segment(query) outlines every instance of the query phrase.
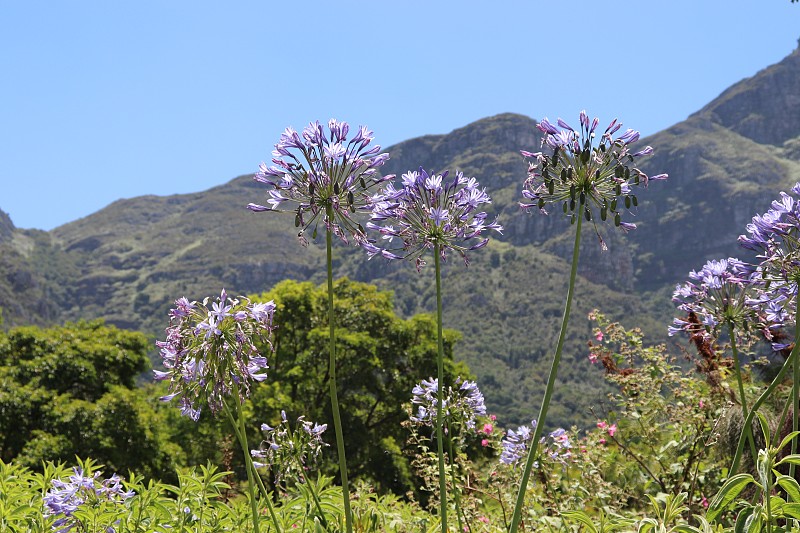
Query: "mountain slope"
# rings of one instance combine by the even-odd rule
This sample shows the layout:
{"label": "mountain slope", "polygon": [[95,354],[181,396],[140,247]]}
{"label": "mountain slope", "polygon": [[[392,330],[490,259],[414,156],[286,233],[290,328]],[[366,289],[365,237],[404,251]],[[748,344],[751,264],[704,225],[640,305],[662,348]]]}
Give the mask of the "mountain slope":
{"label": "mountain slope", "polygon": [[[554,415],[556,423],[585,422],[591,417],[588,407],[603,398],[601,373],[587,362],[585,343],[591,333],[585,314],[595,306],[628,325],[641,325],[652,340],[662,342],[673,308],[669,300],[672,286],[709,259],[730,255],[748,257],[735,241],[753,215],[768,208],[771,199],[800,179],[800,101],[794,88],[800,80],[800,53],[796,51],[782,61],[731,87],[688,119],[639,142],[656,150],[641,166],[648,174],[668,172],[669,181],[655,182],[640,194],[640,206],[633,214],[639,228],[626,236],[607,226],[598,227],[610,249],[602,252],[591,226],[585,228],[581,249],[580,281]],[[117,325],[157,334],[163,330],[171,301],[182,295],[197,299],[225,288],[236,295],[261,292],[283,278],[323,280],[324,249],[318,241],[305,248],[298,245],[291,215],[247,212],[246,203],[264,201],[265,189],[244,176],[202,193],[161,197],[149,196],[119,201],[90,216],[45,233],[17,230],[0,216],[0,248],[6,275],[0,278],[0,304],[11,323],[102,317]],[[445,325],[465,333],[456,353],[476,371],[490,407],[511,421],[526,421],[535,415],[559,324],[572,246],[572,228],[562,216],[523,213],[517,205],[526,168],[518,150],[537,150],[542,140],[533,119],[516,114],[503,114],[478,121],[445,135],[431,135],[405,141],[387,149],[392,157],[383,171],[398,174],[421,167],[438,172],[448,169],[477,177],[493,198],[490,215],[498,215],[506,230],[485,249],[473,252],[469,268],[454,259],[445,268]],[[336,274],[374,283],[395,293],[395,304],[402,315],[434,311],[432,271],[417,273],[411,265],[366,259],[360,249],[334,247]],[[9,270],[26,271],[38,289],[11,287]],[[18,304],[27,297],[40,302],[41,314]]]}

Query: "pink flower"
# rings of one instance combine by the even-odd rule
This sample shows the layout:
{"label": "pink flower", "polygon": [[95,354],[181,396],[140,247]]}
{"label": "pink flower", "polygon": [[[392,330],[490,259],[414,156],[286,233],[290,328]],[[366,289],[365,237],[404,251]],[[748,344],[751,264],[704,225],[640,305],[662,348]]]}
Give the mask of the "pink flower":
{"label": "pink flower", "polygon": [[483,432],[488,435],[492,433],[493,432],[493,428],[492,424],[488,423],[486,423],[483,427]]}
{"label": "pink flower", "polygon": [[598,341],[602,341],[604,337],[603,333],[602,331],[598,329],[595,333],[595,339]]}
{"label": "pink flower", "polygon": [[597,423],[597,427],[602,430],[603,430],[607,429],[608,425],[605,421],[598,421]]}
{"label": "pink flower", "polygon": [[483,439],[481,440],[481,444],[483,447],[487,447],[489,444],[489,440],[487,439]]}
{"label": "pink flower", "polygon": [[612,424],[612,425],[608,427],[608,434],[612,437],[614,436],[617,430],[617,428],[616,424]]}
{"label": "pink flower", "polygon": [[496,421],[496,415],[492,414],[490,416],[490,420],[492,421]]}
{"label": "pink flower", "polygon": [[701,501],[701,505],[705,508],[707,508],[709,507],[709,503],[706,497],[704,495]]}
{"label": "pink flower", "polygon": [[605,438],[600,438],[598,442],[601,444],[605,444],[606,442]]}
{"label": "pink flower", "polygon": [[596,353],[590,352],[588,358],[592,364],[598,363],[597,362],[599,357]]}
{"label": "pink flower", "polygon": [[490,521],[488,517],[484,516],[480,516],[478,519],[480,522],[488,524]]}
{"label": "pink flower", "polygon": [[699,408],[702,409],[704,408],[704,403],[701,399],[699,402]]}

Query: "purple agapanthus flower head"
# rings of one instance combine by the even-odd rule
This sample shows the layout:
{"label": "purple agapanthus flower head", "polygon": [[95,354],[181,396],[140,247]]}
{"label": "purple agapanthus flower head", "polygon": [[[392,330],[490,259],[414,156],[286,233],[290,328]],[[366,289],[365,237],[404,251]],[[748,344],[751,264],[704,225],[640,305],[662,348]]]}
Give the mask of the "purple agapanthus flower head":
{"label": "purple agapanthus flower head", "polygon": [[272,467],[278,482],[290,478],[297,482],[303,481],[308,467],[308,463],[316,460],[323,449],[327,445],[322,439],[322,435],[327,428],[327,424],[319,424],[308,421],[302,415],[298,418],[294,428],[290,426],[285,411],[281,411],[281,421],[274,427],[262,423],[261,429],[265,436],[259,448],[250,452],[256,468]]}
{"label": "purple agapanthus flower head", "polygon": [[175,302],[176,308],[170,311],[170,324],[166,331],[166,340],[155,342],[160,349],[164,370],[154,370],[154,378],[159,381],[169,381],[169,393],[161,399],[167,401],[177,398],[182,414],[198,421],[203,403],[208,403],[214,414],[221,409],[225,398],[235,395],[240,402],[249,394],[251,381],[263,381],[267,376],[267,359],[259,351],[255,343],[259,339],[269,346],[275,308],[274,302],[252,303],[246,298],[230,298],[224,290],[209,306],[209,297],[200,303],[181,298]]}
{"label": "purple agapanthus flower head", "polygon": [[592,121],[583,110],[580,114],[580,126],[577,131],[560,118],[554,126],[546,117],[537,127],[543,134],[543,151],[538,152],[520,151],[529,161],[528,176],[523,186],[522,196],[526,199],[519,205],[526,210],[535,208],[546,215],[549,206],[554,205],[574,221],[580,216],[592,222],[603,249],[608,248],[597,229],[596,222],[598,218],[602,221],[612,220],[615,225],[627,232],[636,228],[634,224],[622,221],[623,214],[638,206],[638,199],[632,188],[641,185],[646,187],[650,181],[667,179],[667,173],[649,176],[636,166],[636,160],[653,152],[652,148],[648,146],[633,152],[631,146],[639,140],[639,132],[629,129],[620,136],[613,138],[622,125],[615,118],[602,134],[596,131],[599,121],[596,117]]}
{"label": "purple agapanthus flower head", "polygon": [[[519,426],[516,430],[509,429],[501,442],[502,448],[500,462],[510,466],[515,467],[527,457],[529,448],[537,426],[537,421],[533,420],[530,425]],[[572,457],[570,436],[568,432],[561,427],[540,438],[541,451],[539,456],[549,461],[564,464]],[[533,465],[538,468],[540,462],[536,461]]]}
{"label": "purple agapanthus flower head", "polygon": [[362,243],[370,258],[378,255],[388,259],[407,259],[415,261],[418,269],[425,264],[423,257],[427,251],[433,251],[438,244],[443,260],[449,251],[455,251],[467,262],[467,252],[485,246],[489,241],[483,234],[490,229],[501,233],[503,228],[496,220],[490,222],[482,206],[492,203],[490,197],[474,178],[467,178],[461,173],[457,173],[452,179],[448,179],[448,172],[438,175],[429,173],[421,167],[418,171],[410,171],[402,176],[402,187],[398,189],[393,183],[388,183],[383,190],[371,198],[372,216],[366,228],[378,231],[382,237],[380,243],[373,240]]}
{"label": "purple agapanthus flower head", "polygon": [[690,281],[682,285],[677,285],[672,299],[680,310],[688,315],[693,314],[694,318],[687,320],[676,318],[668,331],[671,336],[679,332],[684,332],[691,336],[697,334],[718,339],[722,327],[732,327],[740,337],[752,331],[750,327],[758,322],[758,316],[750,304],[751,299],[759,293],[760,281],[754,266],[731,257],[726,259],[708,261],[699,271],[691,271],[688,276]]}
{"label": "purple agapanthus flower head", "polygon": [[[444,426],[454,430],[461,426],[471,429],[475,427],[476,417],[486,416],[485,398],[474,381],[457,379],[454,387],[450,386],[443,390],[442,409]],[[415,409],[409,419],[416,424],[434,427],[436,423],[436,417],[438,402],[438,379],[432,378],[423,380],[412,389],[412,409]]]}
{"label": "purple agapanthus flower head", "polygon": [[300,134],[290,127],[282,134],[273,152],[272,167],[262,163],[254,176],[254,180],[269,187],[266,205],[252,203],[247,206],[251,211],[285,211],[295,214],[295,226],[301,229],[298,236],[302,244],[308,244],[306,236],[309,228],[313,228],[312,237],[320,221],[344,242],[352,238],[358,243],[366,239],[364,229],[351,217],[354,212],[368,207],[367,191],[377,184],[394,179],[393,175],[379,176],[378,170],[388,158],[388,154],[380,153],[380,145],[370,146],[374,133],[361,125],[351,140],[347,138],[350,128],[347,123],[331,119],[328,123],[328,131],[318,122],[310,123]]}
{"label": "purple agapanthus flower head", "polygon": [[759,263],[754,269],[754,278],[759,284],[759,293],[747,301],[763,319],[765,336],[771,340],[771,332],[781,327],[793,324],[796,320],[796,311],[800,278],[800,202],[796,196],[800,196],[800,182],[791,187],[791,194],[781,191],[780,199],[773,201],[770,209],[766,212],[753,217],[751,223],[746,226],[746,235],[739,236],[739,242],[744,248],[756,252]]}
{"label": "purple agapanthus flower head", "polygon": [[[102,478],[102,471],[87,472],[83,467],[73,467],[73,473],[66,481],[56,478],[51,481],[51,485],[43,498],[43,503],[45,507],[45,515],[57,517],[51,526],[59,533],[66,533],[84,527],[75,513],[83,507],[115,507],[123,504],[128,499],[135,495],[134,491],[125,490],[120,477],[116,474],[106,479]],[[114,531],[112,523],[95,525],[105,527],[104,531]],[[107,515],[114,516],[114,512]]]}

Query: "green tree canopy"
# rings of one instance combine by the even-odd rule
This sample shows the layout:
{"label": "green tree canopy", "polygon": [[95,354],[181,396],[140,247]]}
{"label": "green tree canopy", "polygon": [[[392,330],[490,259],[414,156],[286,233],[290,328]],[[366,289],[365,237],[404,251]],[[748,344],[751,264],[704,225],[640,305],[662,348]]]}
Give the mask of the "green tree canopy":
{"label": "green tree canopy", "polygon": [[7,333],[0,332],[0,459],[38,468],[43,460],[72,462],[75,456],[92,457],[110,469],[124,473],[130,468],[152,477],[171,471],[175,457],[179,456],[179,448],[166,442],[160,433],[155,409],[142,390],[135,388],[136,377],[148,367],[147,351],[150,345],[143,334],[125,331],[93,320],[46,329],[30,326],[14,328]]}

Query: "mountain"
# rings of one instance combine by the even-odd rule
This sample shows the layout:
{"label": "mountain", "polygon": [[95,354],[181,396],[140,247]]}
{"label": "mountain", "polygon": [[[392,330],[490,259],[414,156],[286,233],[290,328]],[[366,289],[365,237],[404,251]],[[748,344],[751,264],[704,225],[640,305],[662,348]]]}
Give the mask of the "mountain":
{"label": "mountain", "polygon": [[[800,179],[800,97],[795,89],[800,81],[800,52],[795,51],[780,62],[736,84],[689,118],[640,142],[656,149],[641,167],[648,174],[668,172],[669,181],[653,183],[639,195],[640,203],[634,214],[638,229],[624,236],[608,226],[598,227],[610,249],[602,252],[592,226],[585,227],[581,249],[580,278],[560,382],[551,412],[554,421],[584,423],[592,419],[589,407],[603,400],[602,372],[588,363],[585,343],[592,333],[586,314],[596,306],[613,319],[642,327],[650,340],[662,342],[674,309],[669,300],[673,286],[707,260],[730,255],[747,257],[735,240],[755,213],[765,211],[774,197]],[[247,202],[263,202],[266,190],[246,175],[204,192],[166,197],[148,196],[118,201],[96,213],[47,232],[16,229],[5,214],[0,215],[0,298],[7,326],[26,322],[45,323],[100,317],[114,324],[159,335],[166,324],[166,312],[176,297],[198,298],[217,293],[223,286],[232,294],[261,292],[284,278],[324,281],[324,249],[319,242],[303,247],[298,244],[291,215],[247,212]],[[392,156],[383,171],[398,174],[422,166],[432,171],[457,170],[478,178],[493,198],[492,211],[507,229],[485,249],[473,252],[469,268],[454,258],[445,267],[445,326],[464,332],[456,351],[476,373],[491,409],[510,422],[530,421],[538,407],[560,321],[572,247],[572,227],[559,215],[524,214],[517,205],[526,168],[518,150],[536,150],[542,141],[534,119],[514,114],[503,114],[478,121],[445,135],[430,135],[405,141],[386,149]],[[336,276],[344,275],[394,291],[397,310],[404,316],[435,310],[431,268],[417,273],[412,265],[367,259],[359,249],[334,247]]]}

